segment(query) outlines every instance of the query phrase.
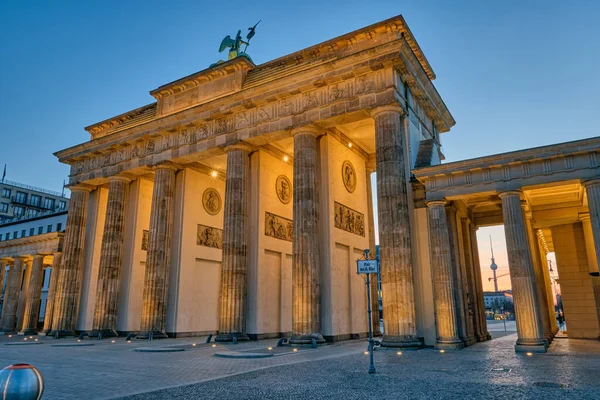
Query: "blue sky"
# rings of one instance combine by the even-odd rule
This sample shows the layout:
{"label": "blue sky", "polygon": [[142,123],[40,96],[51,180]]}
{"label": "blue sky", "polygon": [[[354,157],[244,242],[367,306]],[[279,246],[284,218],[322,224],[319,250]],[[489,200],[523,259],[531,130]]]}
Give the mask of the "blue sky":
{"label": "blue sky", "polygon": [[149,91],[163,84],[200,70],[224,56],[217,52],[221,39],[262,20],[249,51],[256,63],[261,63],[398,14],[403,14],[437,75],[435,84],[458,123],[442,139],[447,162],[598,135],[598,113],[600,106],[600,2],[588,0],[574,1],[416,1],[277,1],[229,2],[132,0],[128,1],[47,1],[3,0],[0,4],[0,110],[1,141],[0,164],[8,164],[6,178],[59,191],[69,169],[57,162],[52,152],[88,140],[84,126],[152,102]]}

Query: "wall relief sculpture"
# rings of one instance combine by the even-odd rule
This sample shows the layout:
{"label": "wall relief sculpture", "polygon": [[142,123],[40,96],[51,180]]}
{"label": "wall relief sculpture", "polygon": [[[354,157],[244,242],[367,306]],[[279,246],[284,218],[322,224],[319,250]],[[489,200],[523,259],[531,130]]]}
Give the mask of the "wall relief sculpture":
{"label": "wall relief sculpture", "polygon": [[335,215],[335,227],[360,236],[365,236],[364,214],[361,213],[349,208],[342,204],[334,201]]}
{"label": "wall relief sculpture", "polygon": [[222,249],[222,238],[223,230],[213,227],[198,224],[197,229],[197,245],[215,248]]}
{"label": "wall relief sculpture", "polygon": [[146,251],[148,250],[149,236],[149,230],[143,230],[141,249],[142,250]]}
{"label": "wall relief sculpture", "polygon": [[347,191],[351,193],[355,192],[356,186],[356,173],[354,167],[350,161],[347,160],[343,162],[342,169],[342,177],[344,185]]}
{"label": "wall relief sculpture", "polygon": [[204,208],[207,213],[211,215],[215,215],[219,213],[222,207],[222,201],[218,191],[212,188],[209,188],[204,191],[202,199]]}
{"label": "wall relief sculpture", "polygon": [[267,212],[265,212],[265,235],[273,237],[279,239],[288,241],[292,242],[293,230],[293,221],[289,219]]}
{"label": "wall relief sculpture", "polygon": [[292,186],[290,180],[284,175],[279,175],[276,180],[276,189],[277,195],[279,199],[283,204],[287,204],[290,202],[292,195]]}

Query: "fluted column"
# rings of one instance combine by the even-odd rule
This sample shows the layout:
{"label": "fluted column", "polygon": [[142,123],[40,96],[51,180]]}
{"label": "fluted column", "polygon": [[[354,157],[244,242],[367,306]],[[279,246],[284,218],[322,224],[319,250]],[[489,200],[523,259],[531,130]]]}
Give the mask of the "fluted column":
{"label": "fluted column", "polygon": [[[8,297],[9,293],[9,283],[11,279],[13,260],[8,258],[4,264],[3,262],[2,269],[2,273],[3,279],[6,279],[6,284],[0,287],[0,291],[1,291],[4,286],[4,293],[0,293],[0,296],[2,296],[2,308],[0,318],[0,330],[2,330],[4,317],[6,313],[5,311],[6,307],[6,301]],[[8,267],[8,273],[5,272],[5,267]],[[5,273],[6,277],[4,278]]]}
{"label": "fluted column", "polygon": [[413,272],[411,249],[411,236],[406,172],[410,162],[405,159],[405,128],[402,108],[395,105],[375,109],[372,113],[375,123],[376,157],[379,233],[381,272],[381,283],[385,332],[382,345],[388,347],[420,347],[423,343],[417,338]]}
{"label": "fluted column", "polygon": [[109,189],[106,216],[103,235],[96,293],[96,300],[93,324],[93,329],[89,336],[97,336],[101,333],[103,337],[113,337],[117,336],[116,328],[119,294],[125,224],[125,207],[130,179],[125,177],[116,176],[109,178]]}
{"label": "fluted column", "polygon": [[583,183],[586,190],[589,212],[590,222],[593,239],[595,254],[596,252],[596,265],[600,267],[600,179],[588,181]]}
{"label": "fluted column", "polygon": [[39,314],[40,300],[43,281],[43,255],[36,254],[33,258],[28,288],[25,300],[25,308],[22,329],[20,334],[29,335],[36,334]]}
{"label": "fluted column", "polygon": [[478,320],[476,317],[476,292],[477,294],[473,258],[473,253],[471,249],[471,235],[470,220],[467,218],[461,218],[462,248],[464,253],[465,265],[465,276],[467,291],[466,317],[468,322],[468,334],[472,339],[472,341],[477,341],[478,324]]}
{"label": "fluted column", "polygon": [[[8,262],[5,258],[4,260],[0,260],[0,303],[2,304],[2,308],[4,303],[3,303],[2,299],[4,286],[4,280],[6,273],[6,267],[8,264]],[[2,327],[2,320],[3,314],[1,308],[0,309],[0,330]]]}
{"label": "fluted column", "polygon": [[[580,215],[580,217],[583,227],[589,270],[591,274],[596,274],[591,276],[592,286],[594,296],[596,311],[599,323],[600,323],[600,276],[598,276],[599,268],[596,253],[594,246],[594,241],[591,223],[591,219],[589,213]],[[600,330],[598,336],[600,340]]]}
{"label": "fluted column", "polygon": [[248,340],[246,333],[247,285],[248,265],[248,208],[249,190],[248,186],[250,162],[249,155],[249,149],[241,145],[227,148],[227,164],[225,190],[222,261],[221,274],[221,309],[219,323],[219,332],[215,340],[223,342],[232,341],[234,337],[238,340]]}
{"label": "fluted column", "polygon": [[475,314],[478,330],[476,334],[478,341],[483,341],[490,340],[491,336],[487,328],[483,290],[480,261],[476,234],[478,227],[471,223],[471,246],[473,257],[473,269],[475,280],[475,285],[476,291],[475,295],[476,299],[475,303],[476,307]]}
{"label": "fluted column", "polygon": [[[366,167],[367,206],[368,218],[367,218],[369,233],[369,241],[370,257],[375,260],[376,254],[375,234],[374,227],[374,219],[372,197],[372,190],[371,175],[374,171],[368,164]],[[371,279],[371,299],[372,321],[372,329],[374,335],[380,335],[380,319],[379,312],[378,289],[378,280],[376,275],[375,279]]]}
{"label": "fluted column", "polygon": [[23,258],[18,257],[14,259],[13,264],[10,268],[9,279],[7,283],[6,291],[4,300],[3,315],[3,332],[14,332],[17,324],[17,312],[24,265],[25,261]]}
{"label": "fluted column", "polygon": [[547,258],[548,250],[542,230],[537,230],[536,234],[537,238],[536,244],[544,267],[542,271],[544,275],[544,284],[546,288],[546,301],[552,334],[555,335],[559,330],[558,324],[556,319],[554,305],[554,295],[552,289],[552,283],[549,270],[548,269],[548,262]]}
{"label": "fluted column", "polygon": [[70,187],[71,195],[63,245],[62,265],[59,271],[55,295],[55,301],[51,334],[61,336],[73,336],[77,317],[81,286],[85,236],[88,203],[90,188],[86,186]]}
{"label": "fluted column", "polygon": [[429,237],[431,260],[431,269],[433,278],[434,300],[437,334],[437,341],[435,347],[445,349],[459,349],[464,346],[462,341],[458,336],[458,320],[454,290],[456,285],[453,274],[452,267],[451,251],[445,201],[428,202]]}
{"label": "fluted column", "polygon": [[292,335],[291,342],[295,344],[311,343],[313,338],[320,343],[325,342],[321,331],[320,314],[320,271],[318,237],[318,213],[317,172],[318,142],[317,138],[318,130],[308,127],[295,132],[294,141],[293,223],[292,293]]}
{"label": "fluted column", "polygon": [[163,164],[156,167],[151,207],[148,248],[144,284],[141,328],[137,338],[141,339],[148,338],[151,333],[154,339],[166,338],[166,315],[172,234],[174,196],[176,167],[170,164]]}
{"label": "fluted column", "polygon": [[50,282],[47,297],[43,329],[39,334],[47,334],[51,331],[52,327],[52,321],[54,312],[54,308],[55,300],[54,302],[56,288],[60,266],[62,258],[62,252],[58,252],[53,254],[54,256],[50,276]]}
{"label": "fluted column", "polygon": [[521,205],[521,192],[511,191],[498,194],[502,201],[502,208],[510,274],[515,310],[518,339],[515,346],[516,351],[546,352],[546,347],[542,326],[538,312],[539,306],[536,293],[535,274],[528,242],[527,230]]}

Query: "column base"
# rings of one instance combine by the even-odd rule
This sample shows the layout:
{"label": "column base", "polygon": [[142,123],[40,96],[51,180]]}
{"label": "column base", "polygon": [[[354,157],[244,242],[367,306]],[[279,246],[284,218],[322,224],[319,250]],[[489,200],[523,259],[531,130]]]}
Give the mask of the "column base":
{"label": "column base", "polygon": [[47,330],[42,330],[37,333],[38,336],[49,336],[49,335],[51,331],[50,329],[45,329]]}
{"label": "column base", "polygon": [[452,342],[437,342],[434,346],[435,349],[440,350],[459,350],[464,348],[465,346],[463,342],[461,341],[456,341]]}
{"label": "column base", "polygon": [[313,333],[308,335],[298,334],[292,334],[289,343],[293,345],[301,345],[312,344],[313,338],[317,344],[323,344],[327,342],[323,337],[321,333]]}
{"label": "column base", "polygon": [[73,330],[54,330],[47,334],[47,336],[53,336],[58,338],[65,337],[70,337],[77,336],[75,331]]}
{"label": "column base", "polygon": [[392,336],[384,335],[381,344],[382,347],[402,348],[411,349],[418,349],[423,347],[423,342],[419,339],[414,337],[398,336]]}
{"label": "column base", "polygon": [[475,336],[468,336],[470,337],[463,338],[462,341],[463,342],[465,347],[471,346],[476,343],[477,343],[477,340]]}
{"label": "column base", "polygon": [[152,335],[152,339],[164,339],[168,338],[168,336],[165,332],[159,331],[145,331],[138,334],[137,334],[135,338],[140,340],[149,339],[150,335],[151,333]]}
{"label": "column base", "polygon": [[515,344],[515,352],[524,352],[541,353],[545,353],[548,347],[548,342],[545,340],[518,340]]}
{"label": "column base", "polygon": [[235,335],[236,341],[248,341],[250,340],[246,333],[220,333],[215,337],[215,342],[233,342],[233,339]]}
{"label": "column base", "polygon": [[88,337],[98,337],[100,333],[102,334],[102,338],[108,338],[117,337],[119,336],[117,332],[113,329],[102,329],[100,330],[93,330],[89,333]]}
{"label": "column base", "polygon": [[34,329],[26,329],[18,333],[19,337],[20,336],[37,335],[38,331]]}

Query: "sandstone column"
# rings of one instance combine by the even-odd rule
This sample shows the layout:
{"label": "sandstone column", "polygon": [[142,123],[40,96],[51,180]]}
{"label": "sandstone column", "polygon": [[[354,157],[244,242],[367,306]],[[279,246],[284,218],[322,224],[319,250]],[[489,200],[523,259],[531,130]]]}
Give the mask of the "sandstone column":
{"label": "sandstone column", "polygon": [[[582,223],[583,227],[589,271],[593,274],[599,272],[599,267],[597,261],[598,260],[594,246],[594,242],[590,214],[584,214],[579,216]],[[597,274],[591,276],[592,285],[598,321],[600,322],[600,278]],[[600,338],[600,331],[598,337]]]}
{"label": "sandstone column", "polygon": [[17,314],[18,304],[25,260],[26,259],[18,257],[14,259],[13,264],[10,268],[9,280],[8,280],[4,299],[3,316],[3,332],[14,332],[17,324]]}
{"label": "sandstone column", "polygon": [[153,339],[166,338],[166,315],[171,244],[172,238],[173,211],[176,167],[170,164],[162,164],[156,167],[151,208],[148,247],[144,284],[141,329],[137,337],[141,339],[148,338],[151,334]]}
{"label": "sandstone column", "polygon": [[44,255],[36,254],[33,259],[27,294],[25,300],[25,308],[22,329],[20,334],[29,335],[37,334],[37,326],[39,314],[40,300],[44,274],[43,273],[43,263]]}
{"label": "sandstone column", "polygon": [[468,321],[468,333],[472,340],[476,342],[477,340],[477,334],[480,330],[479,325],[479,320],[476,316],[476,312],[477,308],[476,303],[477,296],[476,281],[474,270],[473,254],[471,246],[471,235],[470,220],[467,218],[461,218],[462,248],[464,253],[465,263],[465,277],[467,288],[467,294],[466,317]]}
{"label": "sandstone column", "polygon": [[78,310],[81,285],[87,210],[90,188],[86,186],[70,186],[71,196],[64,237],[62,262],[57,279],[55,294],[52,327],[51,335],[66,336],[73,336]]}
{"label": "sandstone column", "polygon": [[589,211],[590,223],[592,232],[595,254],[596,252],[596,265],[600,266],[600,179],[588,181],[583,183],[586,190]]}
{"label": "sandstone column", "polygon": [[[4,316],[6,315],[6,308],[7,300],[9,296],[9,283],[11,279],[13,268],[14,261],[11,259],[6,259],[6,267],[8,267],[8,273],[5,272],[5,265],[2,266],[2,272],[3,278],[6,273],[5,281],[6,280],[4,287],[4,293],[0,293],[3,299],[2,302],[2,306],[0,318],[0,331],[3,327]],[[0,287],[1,292],[2,287]]]}
{"label": "sandstone column", "polygon": [[103,337],[117,337],[116,327],[122,259],[125,224],[125,206],[130,178],[114,176],[109,179],[109,190],[106,216],[103,235],[100,260],[93,327],[90,336],[97,336],[101,333]]}
{"label": "sandstone column", "polygon": [[515,346],[517,352],[522,351],[543,352],[547,351],[538,311],[539,307],[536,293],[535,274],[528,242],[527,232],[521,204],[520,191],[510,191],[498,194],[502,201],[502,208],[512,289],[514,301],[518,339]]}
{"label": "sandstone column", "polygon": [[[4,280],[6,273],[6,267],[9,263],[8,260],[4,259],[0,261],[0,303],[2,303],[2,308],[4,303],[2,301],[4,285]],[[2,310],[0,307],[0,330],[2,327],[2,319],[3,315]]]}
{"label": "sandstone column", "polygon": [[540,256],[545,267],[542,269],[544,276],[544,284],[546,288],[546,299],[552,335],[555,335],[559,331],[558,324],[555,313],[554,302],[555,300],[552,288],[552,283],[549,270],[547,269],[548,263],[547,256],[548,250],[542,230],[541,229],[536,231],[537,240],[536,242]]}
{"label": "sandstone column", "polygon": [[437,342],[435,347],[441,349],[459,349],[464,346],[462,340],[458,336],[458,319],[454,292],[456,284],[453,274],[452,267],[451,251],[445,201],[435,201],[427,203],[428,208],[429,234],[431,261],[431,268],[433,277],[434,299],[437,333]]}
{"label": "sandstone column", "polygon": [[423,343],[417,338],[411,246],[411,238],[406,170],[409,166],[409,160],[405,160],[404,137],[405,130],[402,110],[398,105],[375,108],[372,113],[375,123],[379,234],[384,327],[385,334],[381,345],[388,347],[420,347]]}
{"label": "sandstone column", "polygon": [[[374,227],[374,219],[372,199],[372,191],[371,174],[374,172],[367,162],[366,169],[367,204],[369,237],[369,247],[371,260],[376,258],[375,234]],[[372,321],[372,328],[374,336],[380,335],[380,319],[379,312],[378,289],[378,280],[376,275],[371,281],[371,299]]]}
{"label": "sandstone column", "polygon": [[58,275],[62,258],[62,253],[58,252],[53,254],[54,255],[50,277],[50,281],[47,298],[43,330],[39,333],[43,334],[47,334],[51,331],[52,327],[52,322],[55,300],[54,302],[57,281],[58,279]]}
{"label": "sandstone column", "polygon": [[223,342],[232,341],[234,337],[238,340],[248,340],[246,332],[247,286],[248,264],[248,208],[249,190],[248,185],[250,164],[249,151],[244,145],[227,147],[227,164],[225,189],[223,243],[221,275],[221,307],[219,323],[219,332],[215,340]]}
{"label": "sandstone column", "polygon": [[291,343],[298,344],[311,343],[313,338],[319,343],[323,343],[324,339],[321,332],[320,313],[321,300],[320,295],[320,271],[318,239],[318,217],[317,166],[318,131],[311,127],[304,127],[295,132],[294,139],[293,226],[292,291],[292,334]]}
{"label": "sandstone column", "polygon": [[471,224],[471,245],[473,257],[473,269],[476,283],[475,285],[477,290],[475,294],[476,300],[476,308],[475,312],[479,328],[479,332],[477,335],[477,341],[483,341],[490,340],[491,336],[488,331],[487,328],[483,290],[480,261],[476,233],[478,229],[474,224]]}

